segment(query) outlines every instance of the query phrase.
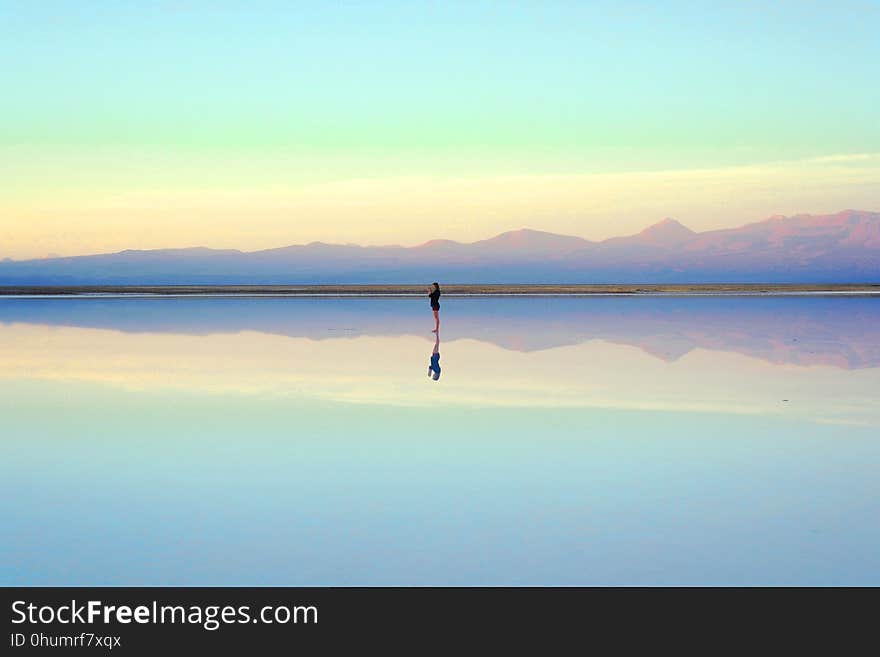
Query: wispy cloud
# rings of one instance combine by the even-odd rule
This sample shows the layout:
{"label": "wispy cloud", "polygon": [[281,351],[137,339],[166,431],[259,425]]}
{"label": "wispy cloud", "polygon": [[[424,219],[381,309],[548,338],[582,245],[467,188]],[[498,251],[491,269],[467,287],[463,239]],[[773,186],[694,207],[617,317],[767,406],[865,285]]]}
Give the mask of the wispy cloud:
{"label": "wispy cloud", "polygon": [[836,154],[820,156],[809,158],[805,161],[812,163],[835,163],[860,162],[874,160],[880,161],[880,153],[854,153],[852,154]]}

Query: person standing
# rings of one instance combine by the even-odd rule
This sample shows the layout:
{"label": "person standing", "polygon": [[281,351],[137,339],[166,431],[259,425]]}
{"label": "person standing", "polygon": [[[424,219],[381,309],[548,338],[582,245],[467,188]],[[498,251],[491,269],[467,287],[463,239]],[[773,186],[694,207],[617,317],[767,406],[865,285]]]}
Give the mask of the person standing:
{"label": "person standing", "polygon": [[441,295],[440,287],[438,282],[434,282],[431,287],[427,288],[427,291],[430,299],[430,303],[433,313],[435,321],[435,328],[431,331],[438,334],[439,328],[439,314],[440,306],[439,299]]}

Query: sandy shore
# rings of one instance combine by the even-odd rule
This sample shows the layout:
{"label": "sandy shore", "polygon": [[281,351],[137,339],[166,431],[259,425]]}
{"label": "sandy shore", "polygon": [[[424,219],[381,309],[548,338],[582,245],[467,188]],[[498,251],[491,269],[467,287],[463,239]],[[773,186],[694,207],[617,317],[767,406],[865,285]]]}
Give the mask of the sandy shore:
{"label": "sandy shore", "polygon": [[[462,285],[443,285],[443,296],[500,295],[542,296],[547,295],[706,295],[805,294],[880,294],[880,284],[711,284],[643,285],[608,284],[600,285]],[[0,286],[0,296],[53,296],[134,295],[166,296],[170,295],[307,296],[419,296],[425,294],[425,286],[417,285],[258,285],[252,286],[230,285],[142,286],[97,286]]]}

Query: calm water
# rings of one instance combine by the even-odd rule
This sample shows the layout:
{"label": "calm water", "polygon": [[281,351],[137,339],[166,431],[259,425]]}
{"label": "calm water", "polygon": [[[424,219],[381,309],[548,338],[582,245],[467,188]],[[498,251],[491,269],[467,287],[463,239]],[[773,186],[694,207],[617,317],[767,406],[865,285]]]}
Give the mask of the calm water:
{"label": "calm water", "polygon": [[274,584],[278,585],[507,584],[880,584],[880,298],[449,298],[443,302],[438,381],[427,376],[434,343],[428,302],[420,299],[6,299],[0,306],[0,584]]}

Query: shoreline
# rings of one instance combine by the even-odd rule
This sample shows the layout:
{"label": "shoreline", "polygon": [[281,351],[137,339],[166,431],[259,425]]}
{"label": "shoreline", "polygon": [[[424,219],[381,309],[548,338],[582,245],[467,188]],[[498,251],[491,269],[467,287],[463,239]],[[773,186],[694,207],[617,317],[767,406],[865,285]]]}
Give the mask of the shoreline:
{"label": "shoreline", "polygon": [[[620,284],[546,285],[483,285],[451,284],[442,287],[445,297],[489,296],[765,296],[842,295],[880,295],[880,284],[855,284],[652,284],[632,285]],[[92,285],[88,286],[0,286],[0,297],[85,297],[89,298],[124,297],[331,297],[420,297],[426,295],[423,287],[415,285],[139,285]]]}

